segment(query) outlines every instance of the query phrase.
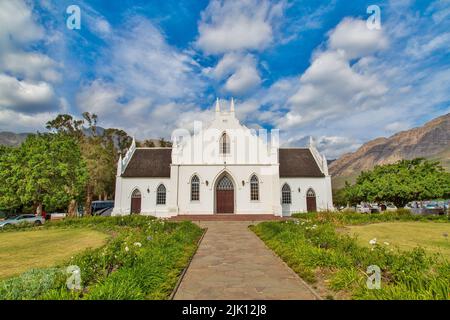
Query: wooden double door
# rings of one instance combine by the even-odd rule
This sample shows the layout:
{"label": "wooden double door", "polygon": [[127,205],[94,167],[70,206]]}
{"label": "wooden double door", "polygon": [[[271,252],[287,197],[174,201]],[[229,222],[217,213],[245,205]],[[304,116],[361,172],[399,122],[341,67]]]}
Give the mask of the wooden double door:
{"label": "wooden double door", "polygon": [[218,182],[216,188],[216,213],[221,214],[227,214],[234,213],[234,186],[230,178],[225,174]]}

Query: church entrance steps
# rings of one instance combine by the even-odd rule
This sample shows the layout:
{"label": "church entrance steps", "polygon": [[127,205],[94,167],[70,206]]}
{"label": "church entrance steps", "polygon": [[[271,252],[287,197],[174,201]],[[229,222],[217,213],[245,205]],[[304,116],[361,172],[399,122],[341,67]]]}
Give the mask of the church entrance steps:
{"label": "church entrance steps", "polygon": [[199,225],[207,230],[174,296],[176,300],[199,299],[227,300],[282,299],[295,299],[316,300],[321,299],[313,289],[307,285],[304,281],[270,250],[264,244],[247,226],[252,222],[238,221],[198,221]]}
{"label": "church entrance steps", "polygon": [[180,215],[172,217],[168,220],[175,221],[264,221],[283,220],[288,219],[286,218],[279,217],[272,214],[218,214],[204,215],[198,214],[200,215]]}

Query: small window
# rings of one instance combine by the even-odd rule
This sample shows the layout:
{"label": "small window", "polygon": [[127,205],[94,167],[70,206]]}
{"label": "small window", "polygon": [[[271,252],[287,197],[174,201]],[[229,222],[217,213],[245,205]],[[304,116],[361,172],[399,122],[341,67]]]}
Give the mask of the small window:
{"label": "small window", "polygon": [[166,188],[162,183],[157,189],[157,195],[156,204],[159,205],[165,205],[166,203]]}
{"label": "small window", "polygon": [[258,179],[256,175],[253,175],[250,180],[250,195],[251,201],[255,201],[259,200],[259,183]]}
{"label": "small window", "polygon": [[291,204],[291,190],[288,184],[284,184],[282,188],[282,204]]}
{"label": "small window", "polygon": [[200,182],[200,181],[197,175],[194,175],[191,180],[191,201],[197,201],[199,200]]}
{"label": "small window", "polygon": [[228,135],[225,133],[223,133],[220,140],[220,153],[223,154],[229,154],[230,152],[230,143]]}

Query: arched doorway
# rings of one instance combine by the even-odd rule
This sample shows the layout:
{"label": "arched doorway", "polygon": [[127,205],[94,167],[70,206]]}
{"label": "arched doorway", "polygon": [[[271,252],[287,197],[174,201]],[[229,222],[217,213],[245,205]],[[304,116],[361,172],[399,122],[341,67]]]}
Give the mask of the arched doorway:
{"label": "arched doorway", "polygon": [[315,212],[317,211],[316,200],[316,196],[315,191],[311,188],[309,188],[306,195],[307,209],[308,212]]}
{"label": "arched doorway", "polygon": [[234,186],[232,181],[230,177],[226,174],[219,178],[215,188],[216,196],[216,213],[220,214],[225,213],[234,213]]}
{"label": "arched doorway", "polygon": [[132,194],[131,199],[131,207],[130,212],[131,214],[136,213],[140,213],[141,211],[141,192],[137,189],[135,189]]}

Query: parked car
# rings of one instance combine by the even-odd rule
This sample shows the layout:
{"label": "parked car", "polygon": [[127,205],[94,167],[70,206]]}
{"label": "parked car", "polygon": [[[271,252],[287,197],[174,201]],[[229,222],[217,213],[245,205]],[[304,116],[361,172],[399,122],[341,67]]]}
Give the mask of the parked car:
{"label": "parked car", "polygon": [[398,209],[394,204],[390,203],[386,205],[386,211],[396,211]]}
{"label": "parked car", "polygon": [[357,205],[356,207],[356,211],[360,213],[371,213],[371,209],[369,205],[365,204],[361,204],[363,205]]}
{"label": "parked car", "polygon": [[30,223],[36,225],[41,225],[45,223],[45,219],[41,216],[36,216],[32,214],[22,214],[17,216],[8,218],[6,220],[0,221],[0,228],[4,228],[5,227],[22,223]]}
{"label": "parked car", "polygon": [[111,216],[113,209],[113,207],[109,208],[107,208],[100,210],[98,210],[95,214],[95,215],[100,216]]}
{"label": "parked car", "polygon": [[114,206],[114,201],[112,200],[107,200],[105,201],[93,201],[91,205],[91,211],[92,215],[97,215],[96,213],[97,211],[109,208],[113,208]]}

